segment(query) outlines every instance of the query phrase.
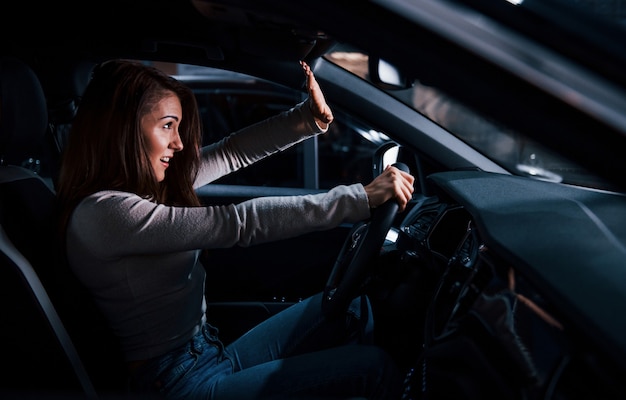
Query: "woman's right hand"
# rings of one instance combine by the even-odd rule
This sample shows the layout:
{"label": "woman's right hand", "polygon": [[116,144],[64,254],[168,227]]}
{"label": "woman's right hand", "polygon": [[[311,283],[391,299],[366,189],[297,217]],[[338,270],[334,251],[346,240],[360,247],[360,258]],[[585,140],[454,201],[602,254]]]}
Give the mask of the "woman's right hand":
{"label": "woman's right hand", "polygon": [[414,189],[413,185],[414,181],[414,177],[410,174],[392,166],[387,166],[383,172],[370,183],[364,187],[368,197],[370,208],[375,208],[381,205],[390,199],[395,198],[399,206],[399,212],[403,211],[412,197]]}
{"label": "woman's right hand", "polygon": [[312,71],[307,63],[303,61],[299,61],[306,76],[306,84],[309,97],[308,102],[314,117],[319,125],[325,130],[334,118],[332,111],[326,102],[324,95]]}

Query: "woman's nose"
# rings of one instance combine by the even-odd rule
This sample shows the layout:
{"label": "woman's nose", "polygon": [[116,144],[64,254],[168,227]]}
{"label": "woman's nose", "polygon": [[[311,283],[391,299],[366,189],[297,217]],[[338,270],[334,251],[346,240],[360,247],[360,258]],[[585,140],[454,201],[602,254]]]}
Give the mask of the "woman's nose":
{"label": "woman's nose", "polygon": [[176,131],[175,135],[172,141],[171,140],[170,147],[176,151],[180,151],[182,150],[184,146],[183,145],[182,140],[178,131]]}

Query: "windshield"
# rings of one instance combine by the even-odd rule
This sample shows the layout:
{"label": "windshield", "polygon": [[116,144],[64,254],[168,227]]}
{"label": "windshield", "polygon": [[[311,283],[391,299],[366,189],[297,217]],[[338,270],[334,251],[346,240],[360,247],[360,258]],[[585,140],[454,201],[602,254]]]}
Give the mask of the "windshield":
{"label": "windshield", "polygon": [[[387,79],[382,79],[386,71],[384,59],[379,61],[377,72],[370,75],[368,53],[340,45],[324,57],[329,61],[374,84],[440,126],[513,174],[544,180],[600,189],[615,190],[615,186],[581,166],[559,155],[511,127],[486,117],[472,108],[471,104],[462,104],[439,89],[416,79],[409,82],[395,79],[393,66],[389,70],[393,74]],[[540,2],[516,0],[506,0],[512,4],[543,15],[556,25],[566,25],[575,17],[589,21],[590,27],[581,24],[566,27],[601,50],[607,44],[593,27],[604,26],[626,26],[626,0],[602,0],[552,1]],[[498,7],[491,7],[482,2],[459,0],[458,3],[475,6],[485,16],[503,19],[499,21],[509,27],[515,27],[515,12],[497,15]],[[565,43],[543,33],[525,33],[531,36],[537,34],[536,40],[547,45],[572,46],[571,42]]]}
{"label": "windshield", "polygon": [[[408,105],[491,159],[513,174],[532,177],[538,179],[600,189],[611,189],[610,185],[604,180],[581,167],[558,155],[536,142],[509,128],[490,120],[464,105],[459,103],[436,88],[424,84],[415,79],[403,88],[396,86],[388,86],[387,93]],[[326,55],[326,59],[364,79],[371,81],[368,71],[368,55],[358,50],[339,48],[335,51]],[[381,74],[383,74],[384,65],[381,65]]]}
{"label": "windshield", "polygon": [[[599,188],[604,188],[605,184],[602,180],[569,161],[562,158],[535,142],[508,128],[486,118],[454,100],[436,88],[425,85],[415,79],[406,89],[392,88],[386,90],[389,94],[408,105],[499,164],[513,174],[529,176],[545,180]],[[327,55],[326,59],[368,80],[368,55],[357,51],[337,51]]]}

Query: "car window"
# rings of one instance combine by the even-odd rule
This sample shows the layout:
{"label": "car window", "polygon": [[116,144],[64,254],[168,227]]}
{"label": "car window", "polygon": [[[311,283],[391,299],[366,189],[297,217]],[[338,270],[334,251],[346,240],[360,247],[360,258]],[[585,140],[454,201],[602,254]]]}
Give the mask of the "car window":
{"label": "car window", "polygon": [[[250,167],[221,178],[214,183],[244,185],[324,189],[329,189],[339,184],[348,184],[371,180],[373,154],[380,145],[390,140],[385,134],[374,129],[339,109],[333,109],[335,119],[327,132],[265,159]],[[154,63],[191,87],[196,96],[203,126],[203,145],[209,144],[217,141],[237,130],[289,109],[306,98],[304,93],[246,75],[217,69],[179,64]]]}

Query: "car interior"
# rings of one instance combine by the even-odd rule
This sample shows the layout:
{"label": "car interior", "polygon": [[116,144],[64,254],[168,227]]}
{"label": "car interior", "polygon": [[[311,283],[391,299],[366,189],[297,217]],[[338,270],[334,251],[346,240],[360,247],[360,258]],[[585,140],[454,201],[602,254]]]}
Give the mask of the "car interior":
{"label": "car interior", "polygon": [[[626,398],[626,321],[621,317],[626,311],[626,235],[625,158],[620,156],[624,137],[617,113],[585,109],[584,93],[543,91],[522,78],[468,45],[464,47],[430,25],[413,26],[370,1],[356,12],[355,23],[377,20],[383,32],[404,32],[402,38],[380,35],[363,26],[345,26],[340,19],[355,15],[353,3],[320,1],[309,14],[288,1],[148,1],[84,4],[64,1],[39,5],[32,16],[27,4],[3,6],[19,28],[0,41],[0,288],[0,345],[7,368],[0,379],[0,398],[128,398],[124,364],[116,341],[86,290],[71,272],[59,248],[55,216],[55,184],[64,144],[94,65],[111,58],[134,59],[168,68],[172,65],[202,66],[254,77],[210,80],[171,73],[195,89],[202,109],[205,140],[212,141],[234,129],[245,117],[261,119],[305,98],[304,83],[298,60],[309,62],[334,110],[341,132],[381,132],[390,136],[381,141],[347,141],[333,150],[361,157],[345,177],[332,168],[338,159],[320,156],[332,143],[305,144],[267,164],[197,189],[205,205],[227,204],[259,196],[313,194],[329,188],[314,174],[329,170],[328,186],[370,179],[392,162],[416,175],[416,192],[406,211],[396,214],[393,204],[375,211],[369,221],[248,248],[212,249],[203,253],[203,264],[217,278],[206,282],[209,321],[220,328],[220,338],[227,344],[259,322],[310,295],[324,290],[328,314],[336,313],[350,297],[366,292],[373,300],[377,321],[377,338],[406,372],[405,399],[513,399]],[[603,179],[592,189],[516,175],[466,141],[448,134],[441,124],[415,112],[398,96],[418,79],[470,104],[479,101],[479,111],[509,124],[555,151],[563,152]],[[371,52],[366,65],[369,83],[330,60],[355,45]],[[624,84],[622,73],[613,68],[623,62],[605,48],[584,64],[605,71],[605,78]],[[510,16],[504,4],[491,8],[477,0],[471,9],[505,22]],[[381,80],[381,61],[393,59],[400,79],[394,84]],[[242,93],[264,94],[267,104],[245,104]],[[48,34],[34,37],[23,33],[35,20]],[[419,54],[397,51],[419,37]],[[435,18],[454,13],[425,1]],[[570,44],[561,51],[577,61],[581,51]],[[548,37],[550,47],[558,47],[557,35]],[[270,184],[262,180],[269,173],[278,177]],[[290,165],[287,178],[280,176],[283,165]],[[606,28],[580,47],[600,39]],[[166,17],[168,30],[156,23]],[[620,100],[606,101],[619,110]],[[551,29],[539,23],[538,32]],[[572,172],[569,162],[562,170]]]}

